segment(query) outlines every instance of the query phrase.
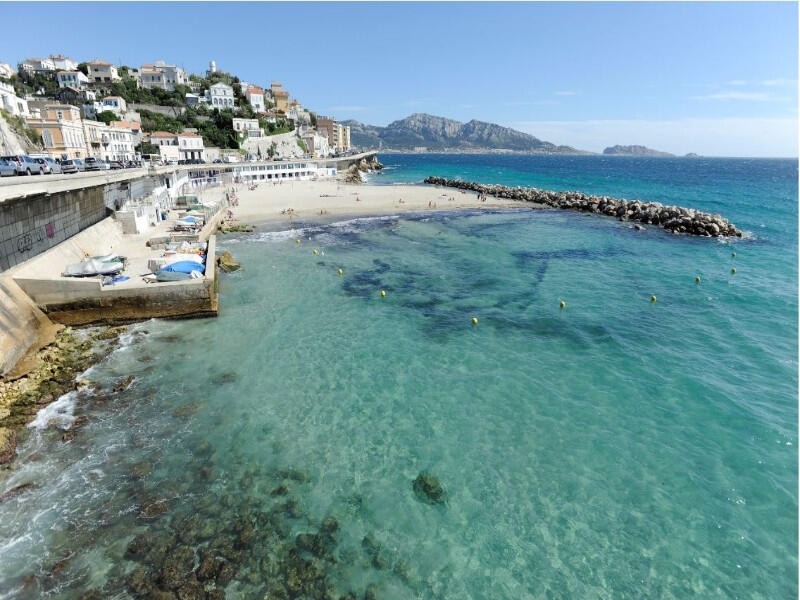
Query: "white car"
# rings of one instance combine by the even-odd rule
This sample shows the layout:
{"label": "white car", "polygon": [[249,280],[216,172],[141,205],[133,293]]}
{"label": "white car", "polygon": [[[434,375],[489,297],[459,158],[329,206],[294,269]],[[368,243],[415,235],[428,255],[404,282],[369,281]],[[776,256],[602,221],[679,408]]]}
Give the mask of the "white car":
{"label": "white car", "polygon": [[38,163],[44,167],[44,174],[59,174],[62,172],[61,165],[53,159],[49,157],[42,157],[33,159]]}

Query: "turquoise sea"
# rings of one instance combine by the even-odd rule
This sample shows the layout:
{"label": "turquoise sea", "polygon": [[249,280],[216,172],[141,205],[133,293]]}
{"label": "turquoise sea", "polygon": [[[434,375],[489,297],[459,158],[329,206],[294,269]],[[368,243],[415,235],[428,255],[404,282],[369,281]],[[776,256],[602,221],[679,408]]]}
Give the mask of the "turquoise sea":
{"label": "turquoise sea", "polygon": [[[581,191],[678,204],[724,214],[748,234],[732,242],[670,235],[655,227],[639,231],[613,219],[564,211],[450,212],[297,224],[294,232],[261,226],[255,233],[220,238],[245,268],[221,276],[218,319],[150,322],[136,324],[85,376],[101,387],[62,398],[29,428],[12,471],[0,472],[0,495],[27,481],[35,485],[0,501],[0,598],[407,598],[789,599],[798,597],[797,164],[796,160],[414,155],[381,155],[385,173],[370,176],[372,183],[418,182],[427,175]],[[443,504],[427,502],[411,485],[420,472],[436,476],[447,496]],[[59,429],[79,415],[89,418],[74,440],[64,443]],[[128,389],[115,393],[112,386],[130,373],[137,377]]]}

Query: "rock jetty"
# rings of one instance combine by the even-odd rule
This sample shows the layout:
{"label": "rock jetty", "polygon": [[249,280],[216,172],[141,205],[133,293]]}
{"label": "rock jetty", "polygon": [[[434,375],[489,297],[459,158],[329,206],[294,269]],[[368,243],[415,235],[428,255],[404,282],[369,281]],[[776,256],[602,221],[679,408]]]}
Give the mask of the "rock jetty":
{"label": "rock jetty", "polygon": [[556,192],[534,188],[512,187],[494,184],[490,185],[438,177],[428,177],[423,181],[428,184],[450,187],[477,192],[490,196],[536,203],[555,208],[588,212],[614,217],[620,220],[656,225],[676,234],[688,234],[709,237],[741,237],[743,232],[719,214],[714,215],[693,209],[653,202],[632,201],[604,196],[589,195],[579,192]]}

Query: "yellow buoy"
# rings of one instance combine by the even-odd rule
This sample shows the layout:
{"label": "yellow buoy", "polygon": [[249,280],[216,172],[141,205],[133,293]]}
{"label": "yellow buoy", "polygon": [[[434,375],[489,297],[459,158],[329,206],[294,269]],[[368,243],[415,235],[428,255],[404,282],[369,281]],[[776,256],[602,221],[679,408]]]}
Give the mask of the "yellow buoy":
{"label": "yellow buoy", "polygon": [[559,304],[560,309],[565,309],[566,307],[566,302],[563,300],[561,300],[560,299]]}
{"label": "yellow buoy", "polygon": [[314,255],[318,255],[318,251],[317,249],[313,249],[313,251],[312,251]]}
{"label": "yellow buoy", "polygon": [[298,237],[298,239],[296,239],[296,243],[299,244],[301,243],[301,241]]}
{"label": "yellow buoy", "polygon": [[695,283],[699,284],[700,282],[701,284],[701,278],[700,276],[696,276],[695,279]]}
{"label": "yellow buoy", "polygon": [[380,293],[381,297],[385,297],[386,296],[386,292],[385,290],[381,290]]}
{"label": "yellow buoy", "polygon": [[653,303],[657,301],[657,296],[655,295],[651,295],[650,300]]}
{"label": "yellow buoy", "polygon": [[343,271],[340,267],[338,270],[338,275],[341,276],[343,275]]}
{"label": "yellow buoy", "polygon": [[478,323],[478,318],[476,317],[472,317],[472,323],[473,325],[477,325]]}
{"label": "yellow buoy", "polygon": [[732,268],[731,270],[731,274],[736,274],[736,268]]}

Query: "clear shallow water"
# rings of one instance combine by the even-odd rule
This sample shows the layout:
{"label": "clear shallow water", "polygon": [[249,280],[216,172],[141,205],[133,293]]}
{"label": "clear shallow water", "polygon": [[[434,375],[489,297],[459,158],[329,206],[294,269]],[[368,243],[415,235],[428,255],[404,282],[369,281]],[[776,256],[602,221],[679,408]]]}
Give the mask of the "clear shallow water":
{"label": "clear shallow water", "polygon": [[[32,429],[16,469],[0,482],[0,492],[31,480],[36,486],[0,503],[0,598],[43,596],[76,598],[88,588],[101,589],[103,597],[128,597],[130,572],[148,562],[128,559],[125,551],[134,535],[149,532],[161,539],[168,557],[184,545],[201,556],[210,548],[231,558],[238,571],[226,589],[230,598],[264,598],[264,581],[287,583],[298,533],[319,531],[324,518],[334,516],[339,527],[315,565],[338,595],[375,584],[380,598],[687,598],[788,598],[797,596],[797,388],[796,165],[778,160],[711,167],[705,178],[651,165],[629,166],[602,191],[568,178],[566,167],[544,166],[533,157],[525,184],[664,200],[706,209],[713,205],[753,236],[730,244],[668,235],[656,229],[637,232],[614,220],[560,211],[416,215],[302,228],[298,246],[294,234],[263,233],[224,239],[245,270],[222,278],[219,319],[138,324],[115,352],[88,373],[105,391],[64,398],[52,413],[89,417],[76,439],[65,445],[58,429]],[[423,470],[437,475],[448,493],[446,507],[419,502],[411,482]],[[472,165],[471,179],[521,185],[521,180],[493,174]],[[137,376],[129,390],[114,394],[112,384],[129,373]],[[162,500],[167,511],[151,520],[139,515]],[[453,176],[432,156],[426,174]],[[586,163],[575,179],[596,177],[596,163]],[[163,555],[148,577],[158,586]],[[419,157],[380,157],[386,164]],[[423,167],[405,164],[410,180]],[[241,541],[248,522],[254,535]]]}

